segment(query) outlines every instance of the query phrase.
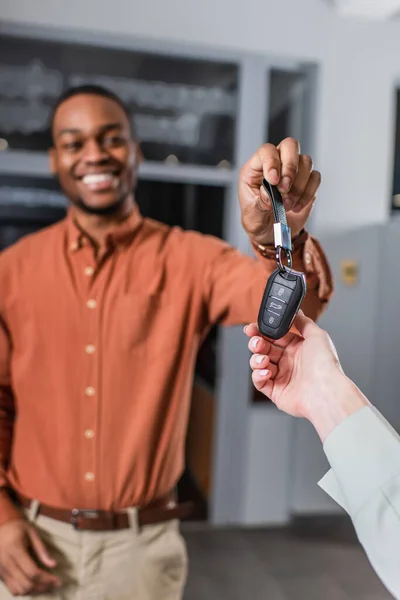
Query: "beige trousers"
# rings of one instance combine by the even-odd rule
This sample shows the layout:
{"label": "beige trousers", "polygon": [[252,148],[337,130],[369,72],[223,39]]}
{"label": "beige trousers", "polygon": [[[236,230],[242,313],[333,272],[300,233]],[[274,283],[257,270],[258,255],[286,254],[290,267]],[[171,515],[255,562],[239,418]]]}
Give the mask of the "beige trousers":
{"label": "beige trousers", "polygon": [[[31,518],[41,535],[57,565],[53,572],[59,576],[64,583],[62,588],[50,594],[23,597],[35,600],[181,600],[187,576],[187,555],[184,541],[179,531],[179,522],[173,521],[137,528],[136,509],[129,509],[131,528],[126,530],[101,532],[77,531],[70,525],[41,516]],[[15,598],[0,581],[0,600],[11,600]]]}

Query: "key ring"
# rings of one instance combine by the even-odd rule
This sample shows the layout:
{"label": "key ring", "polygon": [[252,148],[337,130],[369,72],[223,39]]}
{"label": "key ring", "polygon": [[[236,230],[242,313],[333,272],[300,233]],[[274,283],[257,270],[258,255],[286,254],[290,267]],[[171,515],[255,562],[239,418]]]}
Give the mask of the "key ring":
{"label": "key ring", "polygon": [[[283,246],[278,246],[276,249],[276,261],[281,272],[285,272],[290,273],[292,269],[292,256],[291,251],[286,248],[281,247]],[[282,249],[285,253],[287,262],[287,266],[282,263]]]}

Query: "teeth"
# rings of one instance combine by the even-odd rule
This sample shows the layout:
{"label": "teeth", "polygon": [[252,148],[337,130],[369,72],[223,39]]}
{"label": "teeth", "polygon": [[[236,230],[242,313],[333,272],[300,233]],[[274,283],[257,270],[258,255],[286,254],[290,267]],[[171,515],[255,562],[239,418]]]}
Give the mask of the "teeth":
{"label": "teeth", "polygon": [[115,177],[111,174],[89,174],[85,176],[84,175],[83,180],[82,180],[84,184],[91,185],[104,182],[107,181],[112,181]]}

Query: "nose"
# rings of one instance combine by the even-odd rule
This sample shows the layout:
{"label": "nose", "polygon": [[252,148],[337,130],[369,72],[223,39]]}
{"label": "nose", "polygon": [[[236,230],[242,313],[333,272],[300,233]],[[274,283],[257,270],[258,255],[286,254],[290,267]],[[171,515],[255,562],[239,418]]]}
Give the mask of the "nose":
{"label": "nose", "polygon": [[90,138],[86,143],[84,147],[83,160],[88,164],[95,164],[102,163],[108,160],[108,155],[98,140]]}

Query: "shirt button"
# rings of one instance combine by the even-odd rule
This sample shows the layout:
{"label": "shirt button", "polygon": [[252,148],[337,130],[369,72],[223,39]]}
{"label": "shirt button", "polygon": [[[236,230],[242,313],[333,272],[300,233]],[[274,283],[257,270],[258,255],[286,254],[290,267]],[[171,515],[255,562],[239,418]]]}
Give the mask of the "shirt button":
{"label": "shirt button", "polygon": [[95,389],[93,387],[89,386],[85,388],[85,395],[91,397],[95,395]]}
{"label": "shirt button", "polygon": [[93,275],[94,273],[94,268],[90,266],[87,266],[84,271],[85,275],[89,277]]}
{"label": "shirt button", "polygon": [[95,477],[94,473],[90,472],[87,472],[85,475],[85,480],[89,482],[93,482],[95,478]]}
{"label": "shirt button", "polygon": [[97,305],[97,304],[96,300],[92,299],[89,299],[87,302],[87,307],[90,309],[95,309]]}
{"label": "shirt button", "polygon": [[88,439],[89,440],[94,438],[94,431],[89,429],[87,430],[85,430],[84,434],[86,439]]}
{"label": "shirt button", "polygon": [[89,354],[94,354],[95,350],[95,346],[90,344],[85,347],[85,350],[88,355]]}
{"label": "shirt button", "polygon": [[305,256],[305,261],[308,266],[311,262],[311,257],[309,253],[307,252]]}

